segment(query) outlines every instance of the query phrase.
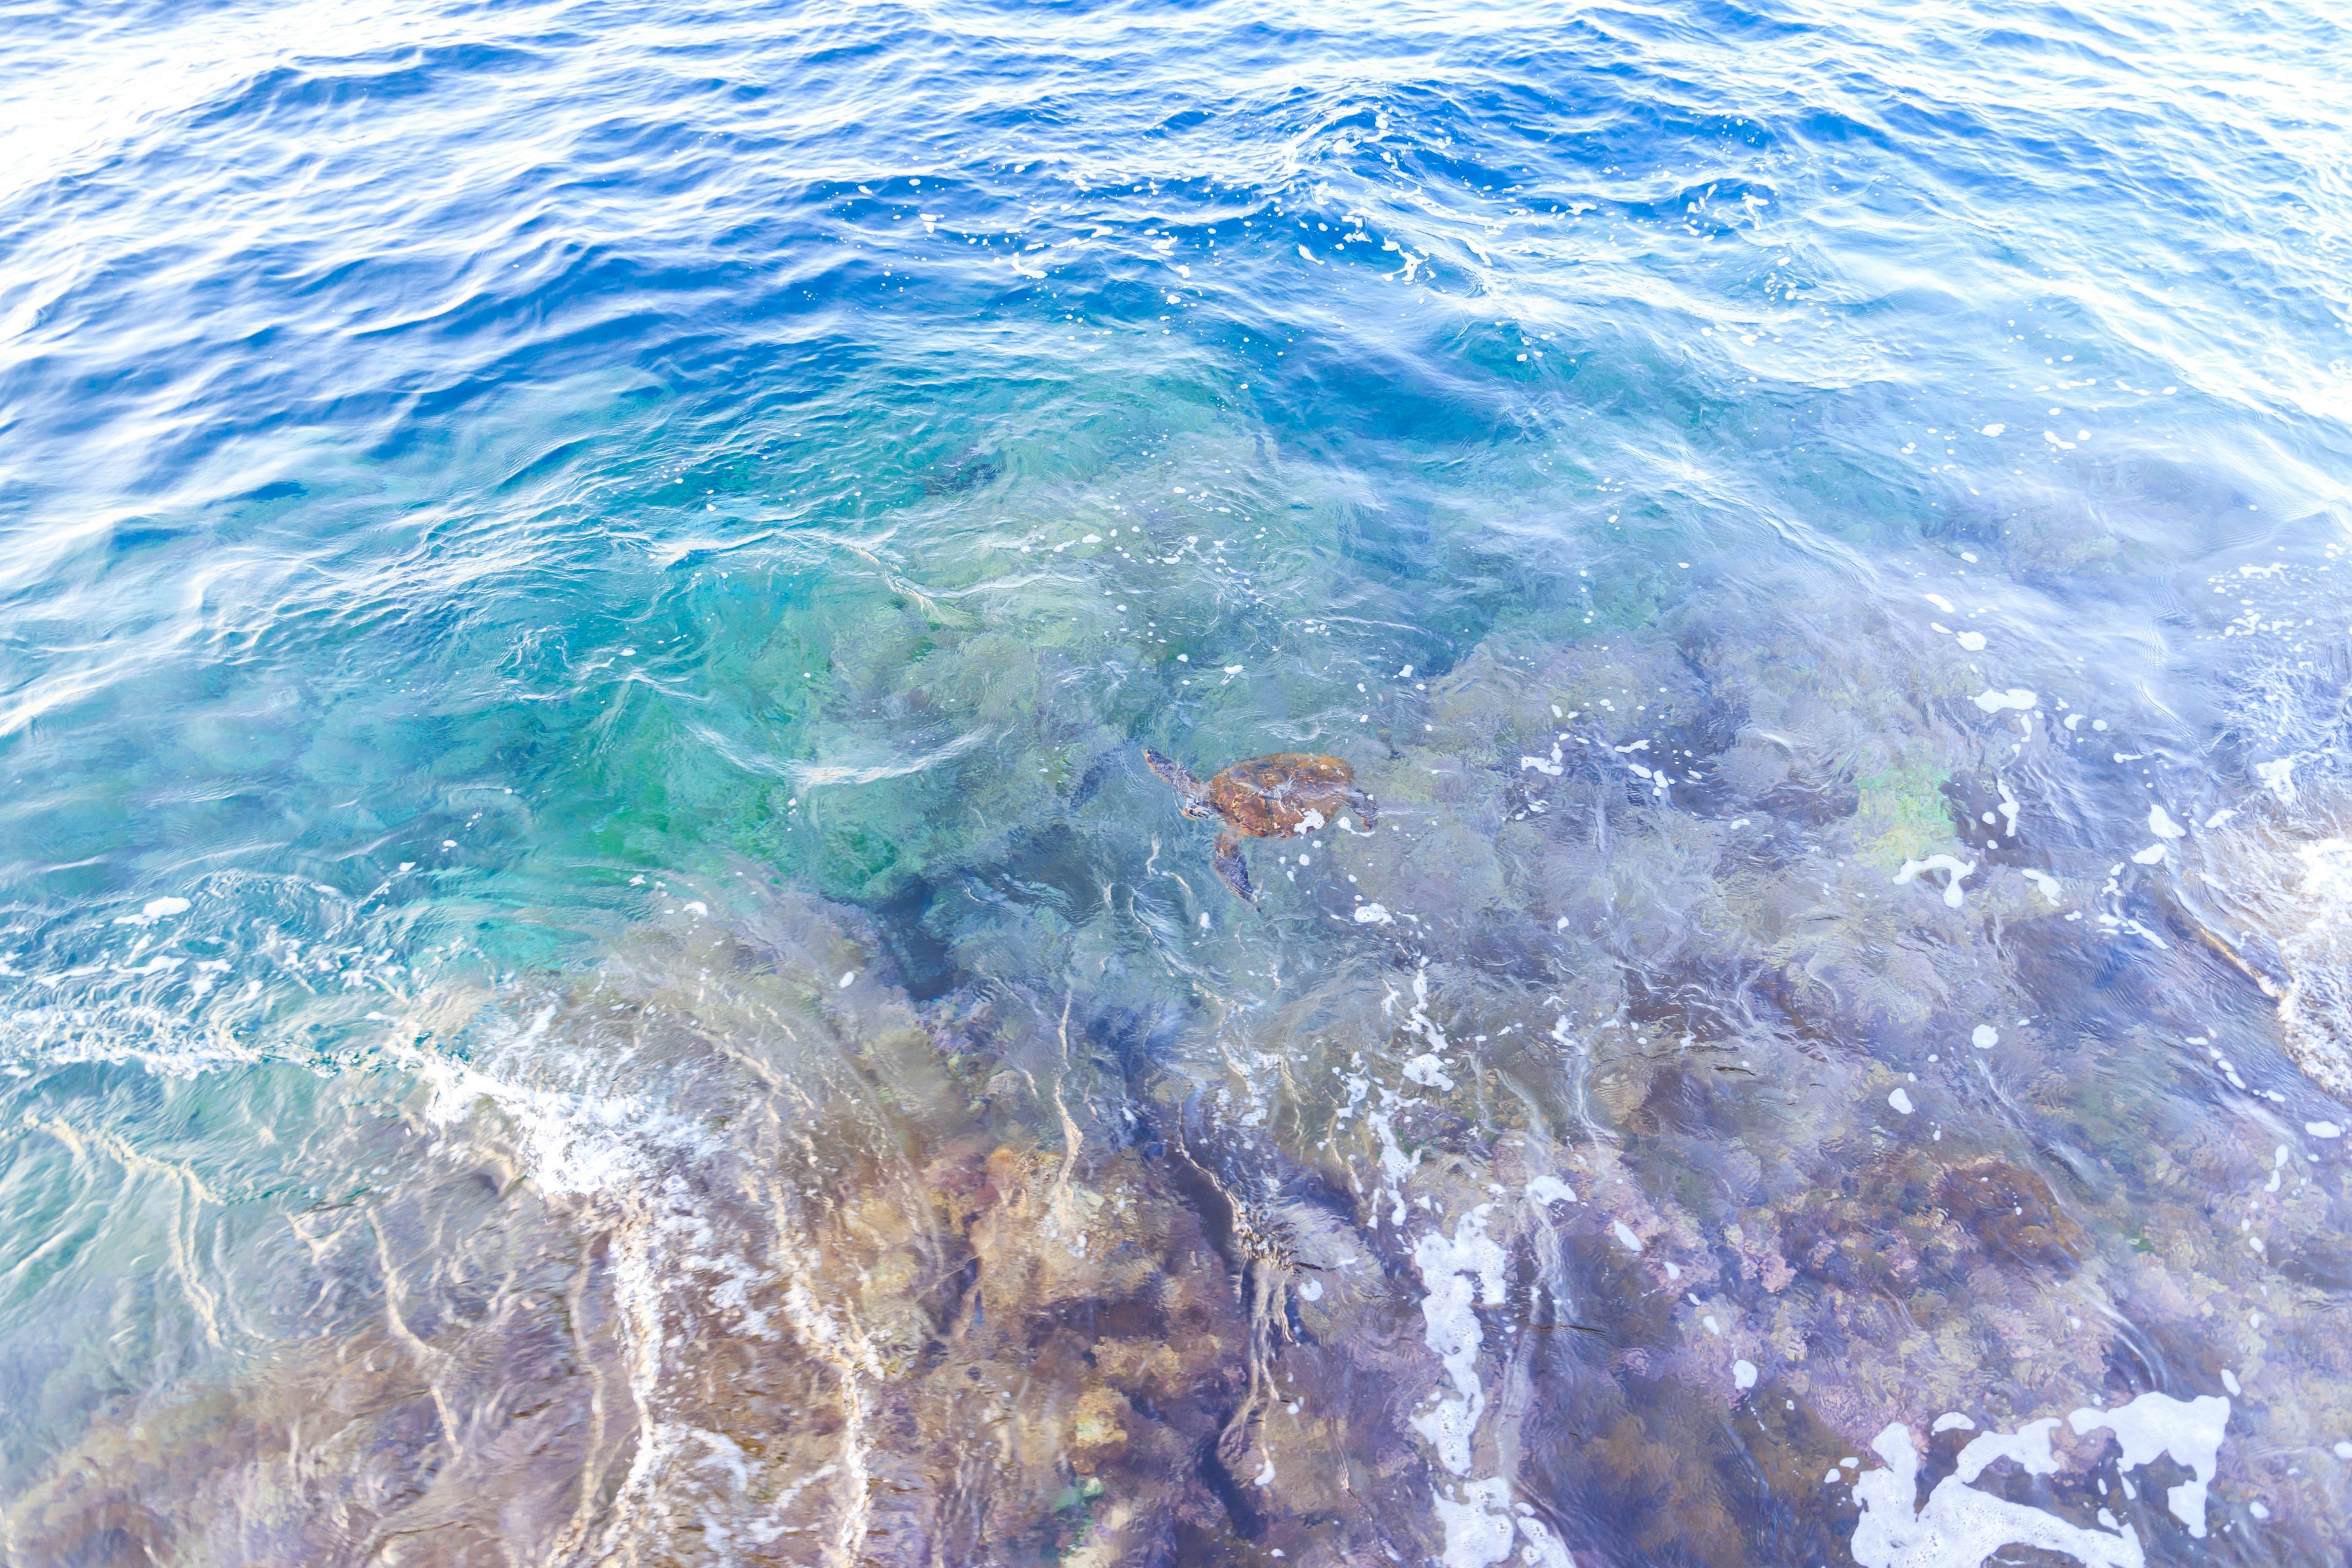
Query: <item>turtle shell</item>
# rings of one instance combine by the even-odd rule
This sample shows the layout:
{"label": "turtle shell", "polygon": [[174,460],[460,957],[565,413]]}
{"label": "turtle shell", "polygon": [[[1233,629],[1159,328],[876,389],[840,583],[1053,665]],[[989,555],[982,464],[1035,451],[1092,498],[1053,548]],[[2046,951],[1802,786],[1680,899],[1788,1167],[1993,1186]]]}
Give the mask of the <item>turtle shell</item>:
{"label": "turtle shell", "polygon": [[1253,837],[1277,837],[1296,831],[1312,812],[1326,823],[1352,806],[1355,777],[1349,763],[1325,754],[1280,753],[1237,763],[1214,775],[1206,785],[1210,802],[1218,815],[1237,832]]}

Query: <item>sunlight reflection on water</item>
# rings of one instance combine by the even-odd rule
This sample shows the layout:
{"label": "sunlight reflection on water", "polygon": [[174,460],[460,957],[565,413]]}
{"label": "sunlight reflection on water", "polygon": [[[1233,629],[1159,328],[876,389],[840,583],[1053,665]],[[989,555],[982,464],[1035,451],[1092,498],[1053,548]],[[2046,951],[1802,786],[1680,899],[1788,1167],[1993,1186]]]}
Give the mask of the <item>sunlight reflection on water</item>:
{"label": "sunlight reflection on water", "polygon": [[2310,13],[1656,10],[779,15],[564,5],[391,15],[341,5],[22,17],[0,104],[0,407],[5,410],[0,800],[0,1398],[20,1419],[0,1458],[9,1552],[25,1562],[1108,1562],[1781,1563],[1966,1568],[2006,1547],[2087,1563],[2329,1561],[2352,1515],[2344,998],[2346,276],[2340,23]]}

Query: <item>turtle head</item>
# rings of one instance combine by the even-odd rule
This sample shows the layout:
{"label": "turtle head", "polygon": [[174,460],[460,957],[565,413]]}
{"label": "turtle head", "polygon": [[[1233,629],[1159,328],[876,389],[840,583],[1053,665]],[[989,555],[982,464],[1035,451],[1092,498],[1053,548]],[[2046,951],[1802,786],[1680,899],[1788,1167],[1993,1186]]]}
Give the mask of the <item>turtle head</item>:
{"label": "turtle head", "polygon": [[1147,746],[1142,752],[1143,757],[1152,771],[1178,793],[1180,799],[1180,812],[1188,817],[1207,818],[1216,815],[1204,787],[1180,763]]}

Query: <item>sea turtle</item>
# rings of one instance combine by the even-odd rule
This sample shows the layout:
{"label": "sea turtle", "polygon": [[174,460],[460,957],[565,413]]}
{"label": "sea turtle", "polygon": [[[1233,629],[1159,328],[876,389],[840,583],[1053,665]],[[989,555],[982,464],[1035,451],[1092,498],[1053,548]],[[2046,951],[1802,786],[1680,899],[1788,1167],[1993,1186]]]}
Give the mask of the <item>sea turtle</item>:
{"label": "sea turtle", "polygon": [[1277,837],[1318,829],[1346,810],[1352,810],[1367,827],[1376,824],[1374,799],[1356,786],[1352,768],[1340,758],[1322,754],[1278,753],[1232,764],[1202,784],[1172,759],[1147,747],[1142,754],[1152,771],[1179,793],[1182,816],[1198,818],[1218,817],[1223,824],[1212,854],[1214,869],[1244,900],[1256,901],[1240,842],[1244,837]]}

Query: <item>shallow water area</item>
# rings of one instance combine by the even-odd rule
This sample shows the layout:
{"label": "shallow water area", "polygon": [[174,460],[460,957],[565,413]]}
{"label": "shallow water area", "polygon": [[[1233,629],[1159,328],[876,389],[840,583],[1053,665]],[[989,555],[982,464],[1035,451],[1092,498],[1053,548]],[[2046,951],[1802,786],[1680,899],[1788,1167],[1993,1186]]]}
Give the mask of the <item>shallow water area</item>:
{"label": "shallow water area", "polygon": [[2335,1563],[2352,1549],[2352,337],[2343,25],[2305,6],[1441,9],[377,6],[341,1],[0,16],[0,1551],[11,1563]]}

